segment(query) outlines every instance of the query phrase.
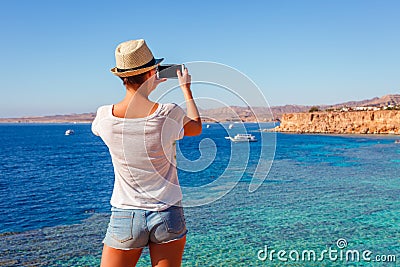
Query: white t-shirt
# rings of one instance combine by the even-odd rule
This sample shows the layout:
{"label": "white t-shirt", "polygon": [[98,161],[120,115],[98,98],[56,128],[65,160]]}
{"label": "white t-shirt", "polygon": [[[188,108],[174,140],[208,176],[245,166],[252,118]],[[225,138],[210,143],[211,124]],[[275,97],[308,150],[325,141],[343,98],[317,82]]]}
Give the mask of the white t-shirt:
{"label": "white t-shirt", "polygon": [[142,209],[155,211],[165,209],[181,200],[182,194],[178,179],[176,165],[176,153],[175,140],[182,139],[184,135],[183,128],[183,120],[185,113],[181,107],[174,103],[164,104],[159,103],[157,110],[149,116],[142,118],[123,118],[115,117],[112,113],[112,105],[101,106],[98,110],[92,125],[92,131],[95,135],[100,136],[109,149],[114,169],[115,177],[113,193],[110,202],[112,206],[124,209]]}

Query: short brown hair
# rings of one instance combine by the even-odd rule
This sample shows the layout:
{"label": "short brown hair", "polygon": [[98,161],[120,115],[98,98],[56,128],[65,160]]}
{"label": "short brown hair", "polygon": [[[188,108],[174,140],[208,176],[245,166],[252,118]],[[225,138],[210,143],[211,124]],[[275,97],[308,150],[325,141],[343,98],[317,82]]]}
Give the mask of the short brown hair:
{"label": "short brown hair", "polygon": [[147,79],[147,74],[151,71],[147,71],[147,72],[133,76],[125,77],[120,77],[123,82],[124,86],[125,85],[128,83],[134,85],[142,85]]}

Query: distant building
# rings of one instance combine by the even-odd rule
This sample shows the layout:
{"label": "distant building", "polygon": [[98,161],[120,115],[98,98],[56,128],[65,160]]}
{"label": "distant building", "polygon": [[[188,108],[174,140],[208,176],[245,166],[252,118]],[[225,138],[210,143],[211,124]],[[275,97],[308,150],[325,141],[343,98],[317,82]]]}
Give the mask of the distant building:
{"label": "distant building", "polygon": [[387,110],[388,109],[394,109],[397,107],[393,105],[388,104],[390,105],[385,106],[383,109]]}
{"label": "distant building", "polygon": [[374,111],[381,110],[381,108],[379,107],[365,106],[367,107],[362,106],[360,107],[354,107],[353,109],[357,111]]}

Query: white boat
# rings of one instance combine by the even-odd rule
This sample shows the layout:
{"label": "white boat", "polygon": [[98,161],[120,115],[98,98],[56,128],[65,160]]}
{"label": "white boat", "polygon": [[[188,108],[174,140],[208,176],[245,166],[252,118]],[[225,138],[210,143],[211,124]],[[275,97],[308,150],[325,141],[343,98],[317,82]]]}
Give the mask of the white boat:
{"label": "white boat", "polygon": [[395,144],[400,144],[400,140],[395,140]]}
{"label": "white boat", "polygon": [[228,128],[231,129],[233,128],[233,124],[230,124]]}
{"label": "white boat", "polygon": [[225,139],[229,139],[234,142],[257,142],[257,141],[256,137],[250,134],[237,134],[237,135],[233,137],[227,136],[229,137],[225,137]]}
{"label": "white boat", "polygon": [[73,135],[74,133],[75,132],[71,129],[68,129],[65,133],[65,135]]}
{"label": "white boat", "polygon": [[206,128],[210,128],[210,126],[211,125],[207,124]]}

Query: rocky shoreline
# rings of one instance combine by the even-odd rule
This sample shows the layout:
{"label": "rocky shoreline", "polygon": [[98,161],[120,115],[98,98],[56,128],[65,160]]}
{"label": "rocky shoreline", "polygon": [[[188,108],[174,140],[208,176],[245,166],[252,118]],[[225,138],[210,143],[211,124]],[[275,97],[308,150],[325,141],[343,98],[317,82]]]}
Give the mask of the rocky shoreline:
{"label": "rocky shoreline", "polygon": [[380,110],[378,111],[361,111],[341,112],[335,111],[327,112],[295,113],[283,114],[280,126],[273,129],[278,132],[305,133],[332,134],[391,134],[400,135],[400,110]]}

